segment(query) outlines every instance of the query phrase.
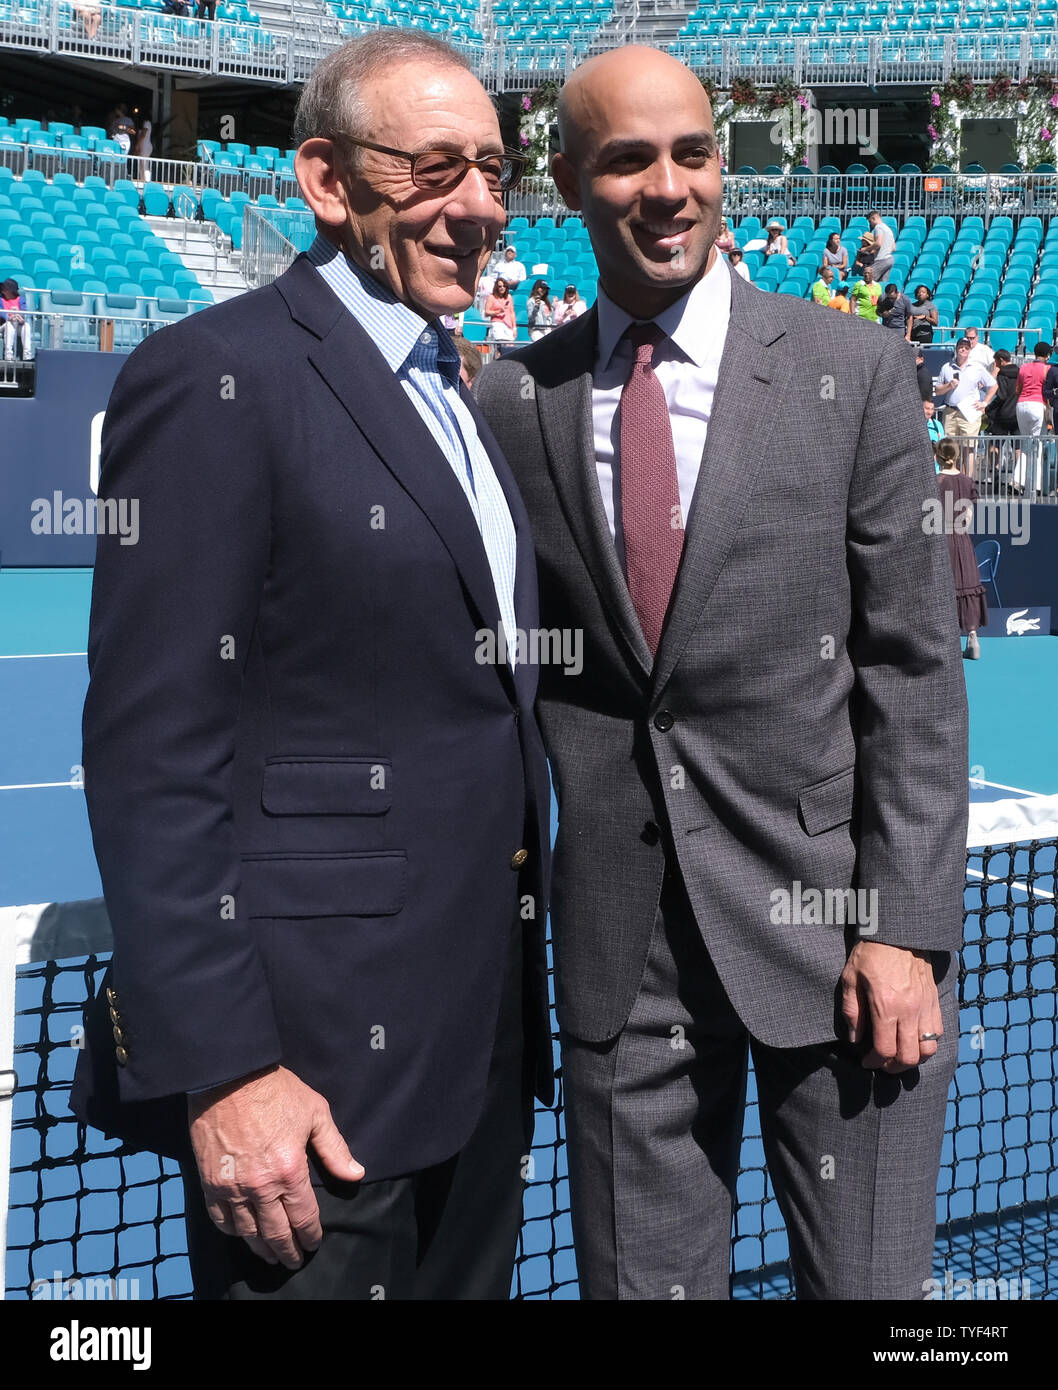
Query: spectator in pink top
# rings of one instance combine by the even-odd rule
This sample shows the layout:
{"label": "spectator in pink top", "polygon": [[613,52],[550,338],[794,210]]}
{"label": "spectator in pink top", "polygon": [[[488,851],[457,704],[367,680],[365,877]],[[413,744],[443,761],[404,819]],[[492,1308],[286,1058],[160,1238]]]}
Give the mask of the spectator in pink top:
{"label": "spectator in pink top", "polygon": [[1043,385],[1048,372],[1052,345],[1041,341],[1036,344],[1034,350],[1034,360],[1025,362],[1018,371],[1016,394],[1016,411],[1018,430],[1021,435],[1037,437],[1041,435],[1045,412]]}
{"label": "spectator in pink top", "polygon": [[486,299],[483,312],[483,316],[490,325],[487,336],[490,341],[514,342],[517,336],[514,303],[506,280],[498,276],[493,286],[492,291]]}

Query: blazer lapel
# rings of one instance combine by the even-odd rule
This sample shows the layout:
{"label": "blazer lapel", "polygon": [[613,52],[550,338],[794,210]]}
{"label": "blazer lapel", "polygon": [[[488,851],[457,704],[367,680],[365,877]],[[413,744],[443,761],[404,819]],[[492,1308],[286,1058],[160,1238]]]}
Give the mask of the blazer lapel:
{"label": "blazer lapel", "polygon": [[309,348],[309,359],[383,462],[425,514],[450,553],[483,626],[495,632],[500,619],[493,578],[480,534],[461,488],[449,464],[378,349],[355,318],[348,312],[302,253],[274,284],[287,302],[293,317],[320,339]]}
{"label": "blazer lapel", "polygon": [[592,381],[598,314],[594,307],[554,338],[554,352],[536,376],[536,394],[541,430],[555,486],[568,523],[603,604],[612,617],[634,662],[647,677],[653,664],[617,556],[602,501],[596,468],[593,422]]}
{"label": "blazer lapel", "polygon": [[670,678],[720,574],[753,489],[754,480],[776,432],[782,401],[775,382],[781,377],[780,349],[774,345],[786,332],[769,311],[769,299],[733,274],[731,312],[708,429],[706,443],[684,542],[684,548],[674,594],[653,670],[653,693],[656,698]]}

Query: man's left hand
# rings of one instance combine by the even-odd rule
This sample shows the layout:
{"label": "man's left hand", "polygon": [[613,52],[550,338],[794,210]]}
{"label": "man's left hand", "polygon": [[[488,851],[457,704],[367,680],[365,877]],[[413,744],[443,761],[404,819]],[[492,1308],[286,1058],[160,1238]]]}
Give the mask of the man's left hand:
{"label": "man's left hand", "polygon": [[848,1023],[852,1043],[871,1042],[871,1049],[861,1063],[865,1067],[895,1073],[912,1068],[937,1052],[938,1040],[922,1038],[927,1034],[943,1035],[942,1016],[929,953],[875,942],[859,941],[851,951],[841,977],[842,1012]]}

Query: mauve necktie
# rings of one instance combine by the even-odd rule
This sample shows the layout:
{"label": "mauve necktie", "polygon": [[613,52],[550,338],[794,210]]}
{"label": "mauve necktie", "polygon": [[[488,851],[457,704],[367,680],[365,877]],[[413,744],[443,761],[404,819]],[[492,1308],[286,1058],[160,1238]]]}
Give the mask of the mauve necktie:
{"label": "mauve necktie", "polygon": [[670,420],[664,390],[653,369],[653,351],[666,335],[654,322],[632,324],[625,332],[635,351],[635,360],[620,399],[620,428],[621,510],[628,586],[649,650],[656,655],[680,560],[684,535],[677,471]]}

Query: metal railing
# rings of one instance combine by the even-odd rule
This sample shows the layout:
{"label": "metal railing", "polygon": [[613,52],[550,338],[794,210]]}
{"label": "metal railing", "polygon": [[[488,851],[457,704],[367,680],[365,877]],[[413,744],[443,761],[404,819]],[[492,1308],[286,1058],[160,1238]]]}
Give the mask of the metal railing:
{"label": "metal railing", "polygon": [[1046,432],[1039,437],[1014,435],[984,434],[969,438],[959,437],[952,440],[960,446],[962,467],[976,482],[980,499],[1002,503],[1017,502],[1058,505],[1058,438]]}
{"label": "metal railing", "polygon": [[243,209],[241,274],[252,289],[270,283],[290,265],[300,251],[308,249],[315,237],[315,219],[311,212],[254,207],[248,204]]}
{"label": "metal railing", "polygon": [[[70,0],[24,0],[0,13],[0,47],[71,56],[127,66],[281,84],[302,83],[319,61],[353,34],[376,26],[340,20],[320,7],[315,18],[300,15],[292,32],[272,32],[263,26],[173,17],[162,13],[103,4],[100,30],[91,38]],[[787,78],[804,85],[896,85],[945,81],[954,72],[965,72],[979,81],[1006,71],[1017,80],[1035,71],[1058,72],[1058,35],[1052,32],[962,32],[945,34],[884,33],[712,39],[704,37],[678,39],[667,48],[698,73],[708,74],[723,87],[739,75],[766,86]],[[570,41],[520,44],[457,41],[470,58],[482,82],[491,90],[529,90],[546,77],[564,78],[589,56],[634,41],[653,43],[654,27],[645,8],[638,21],[626,29],[593,31]]]}
{"label": "metal railing", "polygon": [[[172,319],[143,316],[129,317],[107,313],[91,314],[52,310],[25,310],[23,316],[30,326],[31,341],[34,353],[43,350],[90,351],[130,351],[147,336],[167,326]],[[193,312],[209,306],[205,301],[189,299]],[[138,299],[146,306],[159,301],[149,296],[139,295]],[[16,359],[16,366],[28,366],[19,355]]]}
{"label": "metal railing", "polygon": [[[928,218],[946,214],[957,218],[979,215],[987,227],[993,217],[1002,215],[1017,220],[1025,216],[1058,215],[1058,173],[865,173],[826,174],[797,171],[777,175],[725,173],[723,180],[724,212],[730,219],[756,215],[760,218],[865,214],[873,208],[902,220],[916,214]],[[506,198],[510,216],[562,218],[570,214],[551,177],[540,175],[524,178]]]}

